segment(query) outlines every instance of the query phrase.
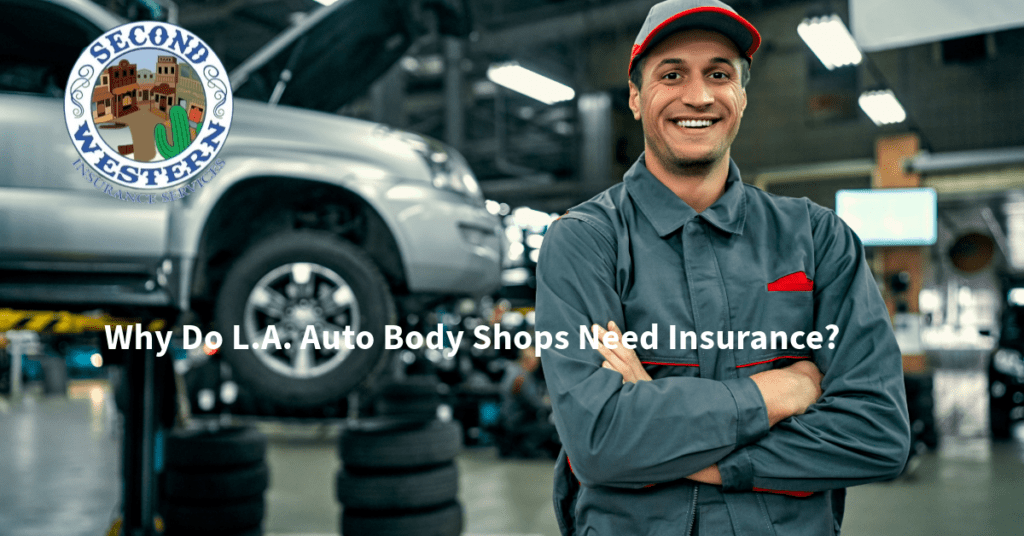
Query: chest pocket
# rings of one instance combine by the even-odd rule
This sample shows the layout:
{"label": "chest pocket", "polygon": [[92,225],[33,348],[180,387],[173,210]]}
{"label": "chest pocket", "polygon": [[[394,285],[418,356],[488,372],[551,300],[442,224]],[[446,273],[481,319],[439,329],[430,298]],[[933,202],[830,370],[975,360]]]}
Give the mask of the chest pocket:
{"label": "chest pocket", "polygon": [[[748,376],[764,370],[790,365],[792,360],[813,357],[813,350],[807,346],[807,336],[814,328],[813,282],[801,270],[781,277],[761,288],[758,294],[759,310],[757,326],[743,343],[744,349],[736,352],[737,369],[741,376]],[[743,337],[741,333],[737,333],[737,338]]]}

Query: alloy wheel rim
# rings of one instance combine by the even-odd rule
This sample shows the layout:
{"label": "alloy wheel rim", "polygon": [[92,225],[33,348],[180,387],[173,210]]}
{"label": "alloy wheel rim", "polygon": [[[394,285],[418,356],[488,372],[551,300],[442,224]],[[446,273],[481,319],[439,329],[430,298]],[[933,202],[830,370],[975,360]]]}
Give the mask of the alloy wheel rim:
{"label": "alloy wheel rim", "polygon": [[[247,297],[243,317],[244,337],[254,355],[271,370],[291,378],[312,378],[324,375],[339,366],[354,348],[346,345],[342,332],[347,326],[357,335],[360,329],[360,306],[351,286],[335,271],[316,263],[301,262],[282,265],[265,274],[254,286]],[[269,338],[270,326],[274,327],[280,346],[273,345]],[[349,342],[355,343],[355,335]],[[310,336],[309,327],[314,330]]]}

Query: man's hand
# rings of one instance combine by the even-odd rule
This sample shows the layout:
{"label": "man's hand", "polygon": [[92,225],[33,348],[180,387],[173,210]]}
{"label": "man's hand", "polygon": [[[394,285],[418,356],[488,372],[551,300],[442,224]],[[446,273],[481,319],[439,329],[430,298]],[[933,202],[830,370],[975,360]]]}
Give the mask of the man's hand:
{"label": "man's hand", "polygon": [[803,414],[822,394],[821,384],[822,374],[814,363],[809,360],[801,360],[788,367],[761,372],[751,376],[761,393],[766,405],[770,426],[773,426],[780,421],[791,416]]}
{"label": "man's hand", "polygon": [[[629,382],[634,383],[638,381],[651,381],[652,379],[643,367],[634,351],[626,348],[621,344],[622,334],[619,328],[613,321],[608,321],[608,330],[618,335],[618,343],[614,349],[608,348],[599,342],[597,349],[605,359],[603,367],[620,373],[623,377],[623,383]],[[602,341],[607,331],[600,326],[595,324],[600,338]]]}
{"label": "man's hand", "polygon": [[690,480],[707,484],[718,485],[722,485],[722,481],[721,474],[716,463],[687,477]]}

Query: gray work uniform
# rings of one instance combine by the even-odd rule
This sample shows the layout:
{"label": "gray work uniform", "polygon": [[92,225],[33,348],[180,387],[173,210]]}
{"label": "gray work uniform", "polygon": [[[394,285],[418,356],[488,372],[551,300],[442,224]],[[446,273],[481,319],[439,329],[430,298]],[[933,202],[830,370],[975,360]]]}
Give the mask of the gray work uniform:
{"label": "gray work uniform", "polygon": [[[808,200],[775,196],[743,183],[732,161],[724,194],[704,212],[697,213],[647,171],[643,155],[618,184],[566,213],[547,230],[538,265],[537,330],[568,333],[567,349],[545,348],[541,354],[557,427],[564,446],[555,468],[555,508],[563,533],[585,536],[684,535],[699,530],[699,535],[825,535],[839,533],[846,487],[898,476],[907,458],[910,436],[900,354],[885,307],[858,238],[834,213]],[[794,359],[812,359],[823,373],[823,396],[804,414],[786,419],[769,429],[766,407],[751,374],[795,363]],[[609,322],[641,335],[657,326],[657,350],[635,349],[654,381],[623,384],[621,374],[601,367],[603,359],[596,350],[580,348],[580,327]],[[783,349],[754,348],[750,337],[739,350],[740,331],[821,332],[821,349],[809,349],[805,336]],[[684,478],[717,462],[724,485],[701,485]],[[683,332],[713,333],[714,348],[704,348],[706,340],[683,339]],[[829,349],[830,323],[840,329]]]}

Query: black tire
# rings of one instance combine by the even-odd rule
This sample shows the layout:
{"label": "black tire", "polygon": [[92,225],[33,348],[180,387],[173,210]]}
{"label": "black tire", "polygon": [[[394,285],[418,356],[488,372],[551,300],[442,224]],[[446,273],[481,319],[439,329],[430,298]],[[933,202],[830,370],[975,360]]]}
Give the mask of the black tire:
{"label": "black tire", "polygon": [[341,460],[346,467],[365,468],[407,468],[437,465],[452,461],[461,449],[461,427],[457,421],[439,421],[435,420],[419,425],[412,424],[384,426],[372,426],[377,423],[347,429],[340,438],[340,450]]}
{"label": "black tire", "polygon": [[1008,440],[1012,438],[1012,423],[1009,414],[1009,409],[1001,404],[995,402],[995,400],[990,399],[990,427],[993,439],[998,440]]}
{"label": "black tire", "polygon": [[263,461],[266,455],[267,441],[264,435],[252,427],[225,427],[214,431],[198,430],[173,431],[166,436],[165,445],[165,462],[168,468],[202,468],[225,467],[249,465]]}
{"label": "black tire", "polygon": [[441,400],[421,399],[389,399],[385,398],[378,401],[376,406],[378,414],[406,418],[411,420],[430,421],[437,418],[437,410],[441,403]]}
{"label": "black tire", "polygon": [[166,498],[171,501],[186,503],[205,500],[229,501],[261,495],[269,486],[269,470],[264,462],[253,466],[224,471],[183,472],[172,470],[165,471],[164,486]]}
{"label": "black tire", "polygon": [[[256,395],[288,407],[303,408],[322,406],[339,400],[385,364],[387,354],[383,342],[385,325],[396,323],[396,308],[387,283],[371,259],[359,248],[324,231],[289,231],[272,236],[252,246],[232,265],[218,294],[213,323],[225,339],[222,350],[240,382],[250,387]],[[286,369],[292,365],[286,349],[272,350],[235,349],[234,330],[238,325],[242,338],[246,338],[246,306],[252,292],[262,279],[292,263],[309,263],[319,270],[314,276],[314,292],[338,283],[330,278],[336,276],[349,288],[357,306],[331,317],[324,313],[324,320],[343,328],[350,324],[347,319],[353,310],[358,312],[359,326],[352,330],[372,333],[375,342],[366,349],[354,348],[341,358],[339,352],[319,351],[313,355],[313,364],[324,369],[306,377],[296,377],[271,367],[270,363]],[[252,318],[271,318],[270,313],[254,310]],[[324,295],[317,299],[304,297],[320,306]],[[286,300],[289,305],[300,298],[294,297]],[[245,344],[252,346],[252,340],[244,340]],[[281,337],[282,346],[287,342]]]}
{"label": "black tire", "polygon": [[265,510],[264,500],[261,495],[258,499],[239,502],[197,505],[193,504],[180,504],[168,501],[163,504],[162,509],[163,518],[168,531],[188,532],[189,534],[218,532],[222,533],[239,532],[259,527],[262,523]]}
{"label": "black tire", "polygon": [[457,536],[462,532],[463,514],[461,505],[456,502],[442,507],[425,511],[396,515],[396,512],[386,513],[352,509],[345,509],[341,517],[342,535],[347,536],[371,535],[376,536]]}
{"label": "black tire", "polygon": [[236,531],[227,532],[221,531],[208,531],[182,530],[168,529],[163,532],[161,536],[264,536],[263,527],[259,526],[258,527]]}
{"label": "black tire", "polygon": [[458,493],[458,473],[454,464],[450,463],[439,467],[408,473],[377,475],[354,475],[344,470],[339,471],[336,479],[337,499],[347,508],[388,511],[427,508],[455,501]]}
{"label": "black tire", "polygon": [[436,376],[413,376],[383,386],[376,402],[376,407],[378,415],[388,415],[412,420],[429,421],[437,418],[437,409],[443,403],[442,392],[447,392],[448,386],[440,382]]}

